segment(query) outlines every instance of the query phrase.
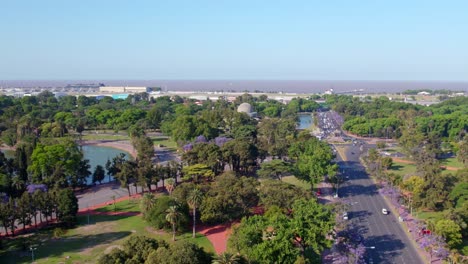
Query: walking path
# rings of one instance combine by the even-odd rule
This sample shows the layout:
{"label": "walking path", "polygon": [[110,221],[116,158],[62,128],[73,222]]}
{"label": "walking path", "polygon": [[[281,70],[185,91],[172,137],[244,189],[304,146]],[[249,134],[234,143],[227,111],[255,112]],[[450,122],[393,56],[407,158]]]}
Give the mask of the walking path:
{"label": "walking path", "polygon": [[198,232],[202,234],[207,237],[207,238],[212,244],[217,254],[219,254],[225,252],[227,247],[227,241],[231,232],[232,223],[228,223],[226,224],[222,224],[214,226],[202,226]]}

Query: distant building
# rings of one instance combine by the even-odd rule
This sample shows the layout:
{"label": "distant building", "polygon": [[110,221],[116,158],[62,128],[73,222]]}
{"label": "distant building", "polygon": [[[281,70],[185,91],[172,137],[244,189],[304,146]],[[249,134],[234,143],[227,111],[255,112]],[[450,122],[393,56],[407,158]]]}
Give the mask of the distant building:
{"label": "distant building", "polygon": [[418,92],[417,95],[430,95],[430,93],[425,91],[420,91],[422,92]]}
{"label": "distant building", "polygon": [[257,115],[256,111],[255,113],[252,106],[248,103],[243,103],[239,105],[237,109],[237,112],[240,112],[245,113],[251,117],[256,117]]}
{"label": "distant building", "polygon": [[149,92],[152,90],[148,87],[138,87],[120,86],[103,86],[99,87],[99,92],[104,93],[138,93]]}
{"label": "distant building", "polygon": [[130,94],[113,94],[112,97],[114,100],[121,99],[125,100],[129,95]]}
{"label": "distant building", "polygon": [[324,94],[329,95],[334,94],[334,90],[332,88],[330,89],[325,91]]}

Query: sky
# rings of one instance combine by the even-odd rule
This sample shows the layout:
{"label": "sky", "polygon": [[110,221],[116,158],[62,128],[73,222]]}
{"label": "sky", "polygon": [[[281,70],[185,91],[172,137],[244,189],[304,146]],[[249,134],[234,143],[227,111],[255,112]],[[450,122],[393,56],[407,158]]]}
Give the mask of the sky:
{"label": "sky", "polygon": [[1,19],[0,26],[0,80],[134,79],[139,80],[174,79],[192,79],[309,80],[411,80],[468,81],[468,1],[396,0],[389,1],[343,0],[266,1],[256,0],[204,1],[82,0],[78,1],[48,0],[0,0]]}

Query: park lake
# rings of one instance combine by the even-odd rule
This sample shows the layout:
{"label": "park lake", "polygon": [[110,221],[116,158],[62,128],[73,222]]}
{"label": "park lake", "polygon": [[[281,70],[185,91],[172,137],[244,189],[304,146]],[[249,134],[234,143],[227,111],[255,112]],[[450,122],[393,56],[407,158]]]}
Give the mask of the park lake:
{"label": "park lake", "polygon": [[300,113],[298,116],[298,120],[299,120],[297,129],[303,130],[304,129],[310,129],[313,123],[313,118],[311,113]]}
{"label": "park lake", "polygon": [[[101,165],[105,168],[107,160],[112,160],[116,156],[122,153],[126,154],[126,158],[130,157],[129,153],[121,150],[109,147],[96,146],[92,145],[86,145],[82,147],[84,158],[89,160],[90,168],[90,172],[93,173],[97,165]],[[14,156],[14,151],[10,150],[0,150],[4,152],[6,157],[11,158]],[[87,183],[90,184],[92,183],[92,176],[87,178]],[[107,174],[103,182],[109,182],[109,176],[108,178]]]}

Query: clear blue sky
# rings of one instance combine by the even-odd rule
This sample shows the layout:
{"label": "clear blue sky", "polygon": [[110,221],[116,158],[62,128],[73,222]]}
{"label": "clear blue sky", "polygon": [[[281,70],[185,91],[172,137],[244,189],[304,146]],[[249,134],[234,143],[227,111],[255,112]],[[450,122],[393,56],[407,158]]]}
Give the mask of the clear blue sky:
{"label": "clear blue sky", "polygon": [[89,0],[70,1],[66,0],[1,0],[0,45],[0,79],[230,79],[390,80],[437,80],[468,81],[468,1],[396,0],[387,1],[343,0],[266,1],[244,0],[185,1]]}

